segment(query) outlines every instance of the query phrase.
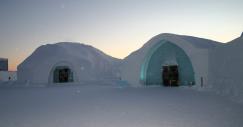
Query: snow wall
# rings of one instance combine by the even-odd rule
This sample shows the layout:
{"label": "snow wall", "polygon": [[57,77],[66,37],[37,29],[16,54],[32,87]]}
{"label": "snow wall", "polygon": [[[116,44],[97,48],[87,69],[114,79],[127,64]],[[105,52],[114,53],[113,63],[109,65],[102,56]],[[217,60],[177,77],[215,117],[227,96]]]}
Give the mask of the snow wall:
{"label": "snow wall", "polygon": [[32,54],[19,65],[17,69],[18,69],[17,76],[18,74],[18,82],[25,83],[41,84],[44,83],[53,83],[54,77],[54,70],[59,67],[67,67],[71,70],[73,83],[79,82],[92,81],[109,80],[119,78],[120,74],[119,66],[120,67],[121,60],[111,57],[96,49],[91,46],[86,45],[78,43],[62,42],[63,43],[49,44],[41,46],[35,50]]}
{"label": "snow wall", "polygon": [[232,41],[219,46],[210,51],[209,59],[210,67],[209,65],[210,75],[209,73],[210,80],[209,78],[210,87],[215,91],[220,94],[228,96],[232,99],[237,101],[243,103],[243,51],[243,37],[236,39]]}
{"label": "snow wall", "polygon": [[[187,36],[176,35],[172,34],[161,34],[154,37],[147,42],[143,47],[132,53],[124,59],[121,69],[121,74],[122,80],[126,81],[130,84],[134,86],[141,86],[146,85],[148,80],[146,79],[144,84],[144,78],[147,78],[144,73],[144,72],[148,72],[147,68],[153,68],[153,66],[157,66],[157,72],[153,71],[156,73],[161,70],[162,64],[170,63],[174,64],[178,64],[184,69],[180,70],[185,75],[184,79],[182,79],[185,86],[187,80],[191,81],[195,81],[194,87],[199,87],[203,84],[206,88],[208,84],[208,58],[209,50],[219,44],[214,41],[204,39]],[[147,61],[152,61],[157,59],[157,62],[150,62],[155,63],[158,65],[146,65],[151,67],[144,67],[144,64]],[[155,82],[148,84],[162,85],[156,81],[161,81],[161,77],[160,79],[155,79]],[[178,55],[172,55],[165,52],[165,51],[169,51],[170,53],[174,53]],[[158,58],[152,58],[153,56],[156,57]],[[165,46],[169,44],[171,46]],[[154,55],[158,53],[159,55]],[[163,60],[166,56],[167,58]],[[190,71],[187,73],[186,71]]]}

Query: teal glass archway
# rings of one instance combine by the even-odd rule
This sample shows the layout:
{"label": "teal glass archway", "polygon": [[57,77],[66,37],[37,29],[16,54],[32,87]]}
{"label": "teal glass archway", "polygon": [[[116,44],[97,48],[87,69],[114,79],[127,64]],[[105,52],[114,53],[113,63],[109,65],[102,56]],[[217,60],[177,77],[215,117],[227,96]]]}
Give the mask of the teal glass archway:
{"label": "teal glass archway", "polygon": [[148,85],[163,85],[163,78],[162,76],[163,66],[173,65],[177,65],[178,66],[179,76],[179,85],[191,85],[195,84],[194,72],[193,67],[191,61],[183,49],[172,43],[168,41],[164,40],[162,40],[152,47],[148,52],[144,61],[143,62],[141,69],[140,76],[140,80],[143,84]]}

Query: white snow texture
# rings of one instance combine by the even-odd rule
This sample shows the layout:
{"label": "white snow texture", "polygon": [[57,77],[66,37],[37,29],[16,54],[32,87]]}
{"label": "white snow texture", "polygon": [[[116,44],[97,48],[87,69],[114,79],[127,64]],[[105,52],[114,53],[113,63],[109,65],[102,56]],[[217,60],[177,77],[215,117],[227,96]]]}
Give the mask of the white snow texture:
{"label": "white snow texture", "polygon": [[73,72],[74,83],[77,82],[91,81],[104,80],[110,79],[119,78],[119,66],[120,60],[109,56],[91,46],[86,45],[77,43],[60,42],[62,43],[50,44],[41,46],[37,49],[23,62],[18,66],[18,82],[27,82],[32,84],[51,83],[53,82],[53,73],[54,69],[58,66],[68,66]]}
{"label": "white snow texture", "polygon": [[90,84],[79,86],[70,87],[66,86],[58,87],[57,86],[40,88],[35,87],[19,88],[6,88],[0,89],[0,126],[3,127],[242,127],[243,123],[243,112],[242,105],[233,102],[211,93],[194,91],[189,89],[179,88],[165,88],[161,87],[141,88],[126,87],[128,88],[108,87],[101,87],[98,81],[96,86],[90,86]]}
{"label": "white snow texture", "polygon": [[[65,65],[69,66],[74,72],[74,82],[97,81],[102,80],[121,79],[127,82],[132,86],[142,86],[139,79],[142,64],[149,50],[161,40],[167,40],[175,44],[182,49],[183,49],[190,59],[195,73],[195,77],[196,85],[192,88],[201,89],[212,90],[218,93],[229,96],[231,98],[239,102],[243,102],[243,67],[242,69],[243,61],[243,37],[240,37],[232,41],[225,44],[210,40],[188,36],[169,34],[159,34],[148,41],[143,47],[132,53],[124,59],[120,60],[109,56],[98,50],[90,46],[78,43],[67,43],[63,42],[61,43],[44,45],[38,48],[34,53],[18,66],[18,82],[34,84],[39,83],[52,83],[53,77],[53,70],[56,66]],[[203,88],[201,85],[201,78],[203,78]]]}

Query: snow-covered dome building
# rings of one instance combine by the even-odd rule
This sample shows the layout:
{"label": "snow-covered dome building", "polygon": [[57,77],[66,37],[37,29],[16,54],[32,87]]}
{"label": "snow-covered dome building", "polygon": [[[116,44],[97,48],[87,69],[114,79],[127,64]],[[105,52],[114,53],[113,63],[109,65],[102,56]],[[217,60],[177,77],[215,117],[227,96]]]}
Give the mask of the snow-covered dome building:
{"label": "snow-covered dome building", "polygon": [[243,102],[243,76],[243,67],[242,69],[243,61],[242,51],[243,47],[243,33],[239,38],[227,43],[221,43],[206,39],[189,36],[170,34],[166,33],[164,34],[160,34],[152,38],[139,49],[122,60],[117,59],[107,55],[91,46],[78,43],[70,43],[64,42],[60,43],[43,45],[38,48],[26,59],[18,66],[17,71],[18,82],[29,83],[33,84],[40,83],[52,84],[55,83],[67,83],[71,82],[76,83],[93,81],[97,83],[97,81],[115,81],[122,79],[117,84],[126,82],[132,86],[150,86],[154,85],[175,86],[195,86],[192,88],[206,88],[231,97],[236,100]]}
{"label": "snow-covered dome building", "polygon": [[173,34],[161,34],[154,37],[147,42],[143,47],[132,53],[124,59],[121,71],[121,75],[122,79],[126,81],[130,84],[134,86],[149,85],[164,85],[168,86],[189,85],[200,86],[208,83],[209,67],[209,51],[213,48],[220,44],[220,43],[210,40],[188,36],[177,35]]}
{"label": "snow-covered dome building", "polygon": [[18,73],[17,71],[18,78],[18,82],[41,83],[61,83],[74,82],[93,81],[118,78],[119,74],[119,65],[121,60],[111,57],[96,49],[91,46],[86,45],[78,43],[62,42],[60,43],[43,45],[38,48],[26,59],[18,66]]}

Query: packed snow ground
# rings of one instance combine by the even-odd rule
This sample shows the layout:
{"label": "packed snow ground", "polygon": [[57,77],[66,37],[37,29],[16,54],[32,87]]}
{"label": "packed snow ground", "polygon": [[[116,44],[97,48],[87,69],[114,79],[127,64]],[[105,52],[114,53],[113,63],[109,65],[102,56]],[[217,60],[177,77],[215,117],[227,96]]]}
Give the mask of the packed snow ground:
{"label": "packed snow ground", "polygon": [[12,87],[4,87],[0,88],[0,127],[83,127],[243,127],[243,105],[232,102],[220,96],[207,92],[200,92],[185,88],[147,87],[139,87],[141,88],[101,85],[103,86],[94,85],[73,86],[61,86],[16,88]]}

